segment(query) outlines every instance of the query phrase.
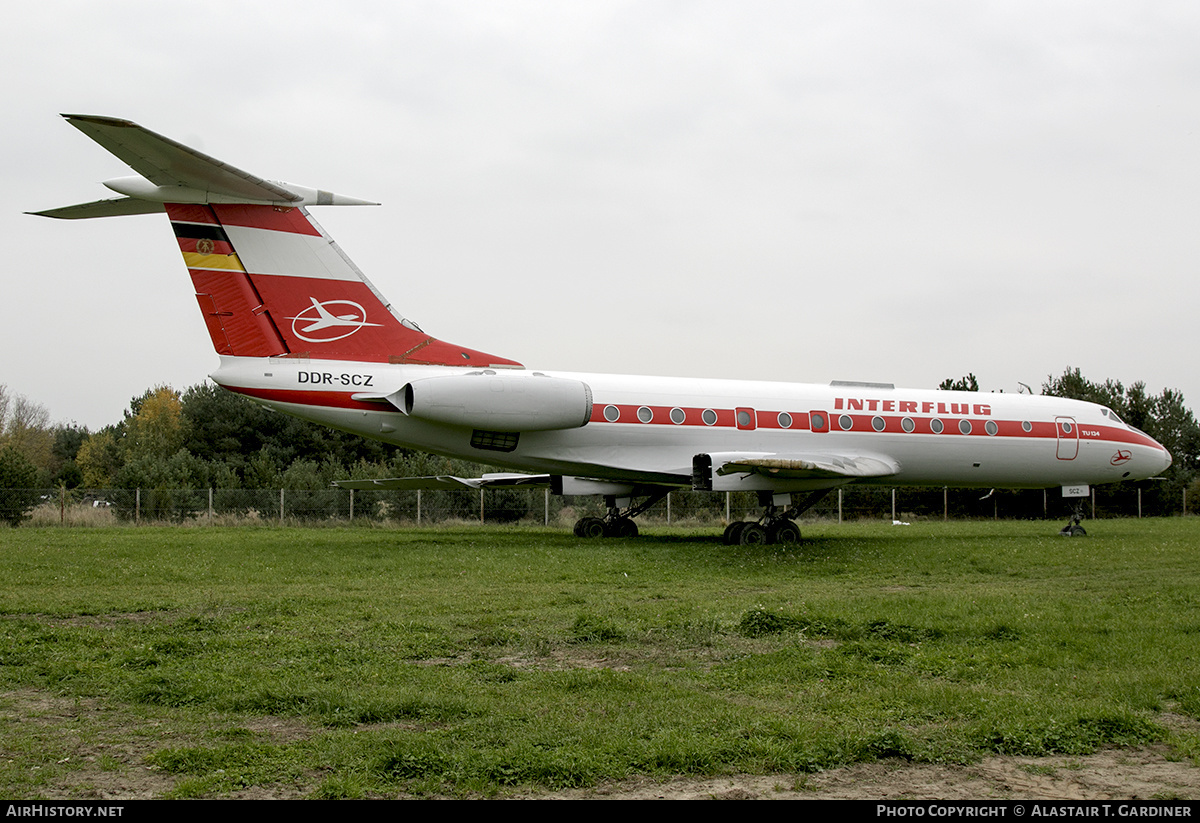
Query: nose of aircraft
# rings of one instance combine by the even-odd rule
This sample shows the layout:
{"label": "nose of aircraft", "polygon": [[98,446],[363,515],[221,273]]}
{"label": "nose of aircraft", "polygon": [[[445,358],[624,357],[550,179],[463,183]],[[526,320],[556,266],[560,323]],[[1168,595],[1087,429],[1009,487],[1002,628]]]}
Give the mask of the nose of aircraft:
{"label": "nose of aircraft", "polygon": [[1173,459],[1169,451],[1163,446],[1160,458],[1161,464],[1157,470],[1155,474],[1163,472],[1172,465]]}

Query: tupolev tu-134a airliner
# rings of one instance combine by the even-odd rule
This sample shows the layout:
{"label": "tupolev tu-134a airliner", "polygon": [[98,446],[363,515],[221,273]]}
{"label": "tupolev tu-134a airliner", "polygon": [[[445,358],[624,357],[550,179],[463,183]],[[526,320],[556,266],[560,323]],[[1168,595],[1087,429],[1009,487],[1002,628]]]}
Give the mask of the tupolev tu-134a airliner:
{"label": "tupolev tu-134a airliner", "polygon": [[[477,478],[437,477],[338,482],[345,489],[390,489],[543,486],[559,494],[604,496],[608,515],[580,519],[574,531],[584,537],[636,535],[634,517],[674,489],[757,492],[763,511],[758,521],[729,524],[726,543],[796,542],[801,536],[794,519],[832,489],[851,483],[996,488],[1062,488],[1065,497],[1087,495],[1090,485],[1156,476],[1172,463],[1167,449],[1101,405],[1055,397],[900,389],[881,383],[835,382],[829,385],[573,373],[527,369],[514,360],[437,340],[397,311],[310,216],[309,206],[369,204],[363,200],[257,177],[123,119],[65,114],[66,120],[138,173],[104,183],[122,196],[36,213],[66,219],[165,212],[174,232],[221,366],[210,376],[217,384],[279,411],[393,444],[511,469]],[[1077,516],[1064,532],[1081,534]]]}

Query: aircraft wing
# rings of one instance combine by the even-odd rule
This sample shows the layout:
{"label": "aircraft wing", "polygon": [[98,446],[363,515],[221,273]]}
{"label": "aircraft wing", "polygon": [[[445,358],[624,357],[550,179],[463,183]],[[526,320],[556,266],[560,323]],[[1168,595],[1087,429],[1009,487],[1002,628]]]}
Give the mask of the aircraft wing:
{"label": "aircraft wing", "polygon": [[490,473],[478,478],[463,478],[449,475],[401,478],[389,478],[374,480],[348,480],[334,481],[334,485],[341,488],[359,490],[453,490],[510,487],[539,488],[548,488],[551,483],[551,475],[534,475],[518,473]]}
{"label": "aircraft wing", "polygon": [[[713,474],[718,476],[758,474],[770,479],[789,480],[829,480],[847,482],[869,478],[885,477],[898,473],[899,465],[893,460],[881,456],[859,455],[756,453],[715,453],[710,455]],[[552,476],[547,474],[506,473],[487,473],[477,478],[466,478],[447,475],[366,480],[343,480],[333,482],[336,487],[359,490],[451,490],[511,487],[538,488],[553,488]],[[634,481],[600,481],[572,478],[574,491],[566,491],[571,494],[610,493],[612,489],[600,489],[605,482],[621,484]],[[674,483],[663,483],[657,475],[653,480],[642,478],[646,485],[667,487]],[[679,486],[688,483],[681,476]]]}
{"label": "aircraft wing", "polygon": [[715,453],[711,455],[713,473],[720,476],[735,474],[758,474],[765,477],[790,480],[827,479],[855,480],[890,476],[899,472],[899,465],[892,459],[880,456],[861,455],[759,453]]}

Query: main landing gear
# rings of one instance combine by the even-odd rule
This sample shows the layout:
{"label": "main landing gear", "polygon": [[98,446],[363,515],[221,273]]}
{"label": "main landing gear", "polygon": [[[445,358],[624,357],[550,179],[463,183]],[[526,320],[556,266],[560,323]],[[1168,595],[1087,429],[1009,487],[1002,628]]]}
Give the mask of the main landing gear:
{"label": "main landing gear", "polygon": [[770,545],[774,544],[789,545],[800,543],[801,531],[793,520],[829,493],[830,489],[822,489],[810,493],[797,504],[791,505],[791,494],[774,494],[768,491],[758,493],[760,505],[765,509],[758,521],[735,521],[724,530],[723,539],[724,545]]}
{"label": "main landing gear", "polygon": [[633,518],[651,507],[667,496],[668,490],[661,490],[649,495],[641,504],[631,505],[631,498],[627,497],[606,496],[605,500],[608,511],[604,517],[583,517],[574,524],[574,534],[578,537],[588,538],[615,537],[636,537],[639,530]]}

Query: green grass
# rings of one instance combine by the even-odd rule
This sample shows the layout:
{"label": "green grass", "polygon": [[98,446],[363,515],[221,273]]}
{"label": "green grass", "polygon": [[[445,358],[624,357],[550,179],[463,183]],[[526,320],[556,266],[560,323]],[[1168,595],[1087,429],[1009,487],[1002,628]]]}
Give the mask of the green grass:
{"label": "green grass", "polygon": [[1166,745],[1182,757],[1200,752],[1200,570],[1200,521],[1178,519],[1095,522],[1087,539],[1060,539],[1053,523],[809,524],[801,547],[725,547],[714,535],[663,530],[632,540],[584,541],[558,531],[470,527],[425,530],[156,528],[0,530],[0,792],[9,797],[140,797],[491,795],[522,787],[578,787],[633,775],[800,773],[892,756],[919,762],[968,762],[987,754],[1085,754],[1104,746]]}

